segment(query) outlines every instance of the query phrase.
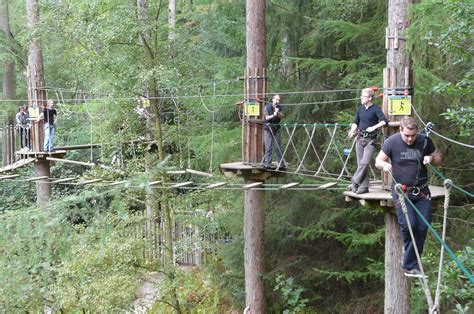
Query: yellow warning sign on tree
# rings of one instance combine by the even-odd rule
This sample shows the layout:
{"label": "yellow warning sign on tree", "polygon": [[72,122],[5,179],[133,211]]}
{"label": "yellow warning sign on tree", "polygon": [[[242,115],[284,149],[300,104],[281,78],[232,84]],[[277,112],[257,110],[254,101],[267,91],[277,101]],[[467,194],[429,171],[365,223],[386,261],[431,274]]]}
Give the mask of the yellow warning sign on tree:
{"label": "yellow warning sign on tree", "polygon": [[391,115],[411,115],[411,96],[389,96],[389,104],[388,113]]}
{"label": "yellow warning sign on tree", "polygon": [[37,106],[32,106],[34,107],[29,107],[28,110],[29,118],[32,119],[38,119],[40,114],[39,109],[39,107]]}
{"label": "yellow warning sign on tree", "polygon": [[249,104],[245,104],[245,115],[248,116],[259,116],[260,114],[260,105],[257,103],[247,103]]}

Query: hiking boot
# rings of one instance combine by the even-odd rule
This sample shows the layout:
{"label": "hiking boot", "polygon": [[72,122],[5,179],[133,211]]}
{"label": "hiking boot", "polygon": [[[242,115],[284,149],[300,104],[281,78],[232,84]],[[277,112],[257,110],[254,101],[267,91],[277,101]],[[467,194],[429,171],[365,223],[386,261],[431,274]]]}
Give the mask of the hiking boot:
{"label": "hiking boot", "polygon": [[356,192],[354,193],[357,194],[362,194],[369,193],[369,189],[367,188],[358,188]]}
{"label": "hiking boot", "polygon": [[408,270],[404,269],[404,275],[408,277],[417,278],[423,278],[423,276],[426,280],[427,278],[426,274],[424,277],[422,274],[419,269],[413,268],[415,269]]}
{"label": "hiking boot", "polygon": [[352,184],[348,186],[349,190],[353,192],[354,193],[356,193],[358,189],[358,185],[354,183],[352,183]]}

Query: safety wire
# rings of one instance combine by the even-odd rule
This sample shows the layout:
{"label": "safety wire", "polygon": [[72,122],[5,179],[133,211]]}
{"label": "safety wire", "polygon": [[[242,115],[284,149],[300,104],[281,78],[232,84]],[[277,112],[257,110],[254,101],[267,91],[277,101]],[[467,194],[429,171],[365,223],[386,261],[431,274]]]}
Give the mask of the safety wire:
{"label": "safety wire", "polygon": [[[469,148],[474,149],[474,145],[471,145],[454,140],[447,137],[441,134],[440,134],[433,130],[431,130],[431,132],[444,139],[455,144]],[[413,110],[415,114],[422,123],[423,125],[427,126],[427,124],[425,123],[417,112],[414,106],[412,106]]]}
{"label": "safety wire", "polygon": [[[471,198],[474,198],[474,194],[465,190],[453,183],[452,186],[459,191],[468,196]],[[434,166],[430,164],[428,164],[433,171],[434,171],[437,176],[443,180],[446,180],[445,176]]]}

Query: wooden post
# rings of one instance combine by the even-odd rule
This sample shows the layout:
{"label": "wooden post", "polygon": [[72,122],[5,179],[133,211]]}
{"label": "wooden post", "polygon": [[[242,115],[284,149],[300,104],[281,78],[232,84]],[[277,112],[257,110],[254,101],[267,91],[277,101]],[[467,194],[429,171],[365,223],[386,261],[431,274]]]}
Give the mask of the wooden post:
{"label": "wooden post", "polygon": [[[33,38],[30,43],[28,57],[28,90],[29,108],[36,107],[40,108],[46,104],[46,93],[44,89],[43,59],[42,52],[40,47]],[[39,7],[38,0],[26,0],[27,14],[27,23],[28,29],[32,34],[39,21]],[[42,123],[37,121],[31,121],[31,139],[33,151],[39,152],[42,151],[44,133]],[[45,180],[36,181],[37,203],[40,207],[48,203],[51,196],[51,184]],[[37,176],[50,176],[50,161],[43,158],[39,158],[35,165]]]}
{"label": "wooden post", "polygon": [[385,215],[385,222],[386,226],[385,231],[385,290],[384,313],[409,313],[409,295],[410,287],[408,282],[401,269],[403,245],[403,241],[401,237],[396,215],[386,210]]}
{"label": "wooden post", "polygon": [[[264,195],[263,191],[255,189],[245,189],[245,196],[244,223],[244,237],[245,235],[244,250],[245,278],[246,306],[251,313],[265,313],[265,299],[263,278],[264,270],[264,232],[263,223],[265,219],[264,208]],[[248,184],[256,182],[252,180],[245,180]]]}
{"label": "wooden post", "polygon": [[39,158],[35,164],[36,177],[48,177],[41,180],[36,181],[37,203],[39,206],[43,206],[48,203],[52,193],[52,186],[48,179],[50,176],[50,162],[43,158]]}
{"label": "wooden post", "polygon": [[[409,13],[408,9],[413,0],[388,0],[388,26],[386,30],[387,67],[384,71],[384,90],[383,111],[391,122],[399,121],[402,116],[395,116],[390,114],[388,108],[389,103],[388,97],[394,95],[402,95],[407,94],[413,96],[413,77],[411,67],[411,63],[406,52],[406,29],[409,25]],[[386,235],[385,256],[385,292],[384,313],[399,313],[403,314],[409,312],[409,308],[410,286],[407,279],[404,275],[401,267],[403,242],[400,233],[396,215],[388,210],[385,214]],[[383,187],[388,188],[391,186],[391,181],[389,176],[385,174],[382,179],[383,181]],[[399,129],[387,128],[387,136],[396,133]]]}
{"label": "wooden post", "polygon": [[[247,64],[244,85],[245,101],[244,106],[248,103],[257,104],[259,109],[258,115],[254,116],[245,115],[245,107],[244,109],[243,130],[243,163],[259,166],[264,156],[263,139],[263,124],[254,122],[263,121],[264,102],[257,102],[257,100],[266,100],[267,92],[265,22],[265,0],[246,0],[246,32]],[[264,271],[264,223],[265,219],[264,208],[264,191],[257,189],[247,189],[244,193],[244,235],[245,239],[244,248],[245,285],[246,301],[246,309],[251,313],[266,313],[263,275]],[[258,181],[247,178],[245,184],[251,184]]]}

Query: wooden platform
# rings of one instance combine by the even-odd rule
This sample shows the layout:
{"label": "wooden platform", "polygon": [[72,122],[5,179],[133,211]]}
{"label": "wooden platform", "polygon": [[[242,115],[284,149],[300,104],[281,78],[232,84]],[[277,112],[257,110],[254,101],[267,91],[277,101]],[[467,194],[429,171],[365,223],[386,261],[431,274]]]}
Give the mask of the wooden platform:
{"label": "wooden platform", "polygon": [[241,162],[235,162],[231,163],[220,164],[220,167],[225,176],[230,177],[234,177],[238,176],[258,181],[264,181],[271,177],[281,177],[286,174],[282,172],[276,171],[276,163],[272,163],[274,168],[270,169],[265,169],[259,164],[254,164],[254,165]]}
{"label": "wooden platform", "polygon": [[42,152],[26,151],[28,152],[19,151],[15,152],[15,154],[24,158],[39,158],[54,157],[59,158],[63,157],[66,153],[66,150],[56,150],[52,152]]}
{"label": "wooden platform", "polygon": [[11,171],[24,166],[36,160],[34,159],[36,158],[27,158],[25,159],[21,159],[12,164],[6,166],[2,168],[0,168],[0,173],[4,172]]}
{"label": "wooden platform", "polygon": [[[356,194],[351,191],[346,191],[342,193],[345,197],[346,201],[351,201],[358,200],[363,206],[378,205],[384,207],[389,207],[393,206],[393,203],[390,191],[382,189],[382,186],[379,181],[371,183],[369,187],[369,193],[361,194]],[[445,194],[445,190],[444,187],[434,186],[430,185],[429,188],[431,192],[432,199],[443,198]]]}

